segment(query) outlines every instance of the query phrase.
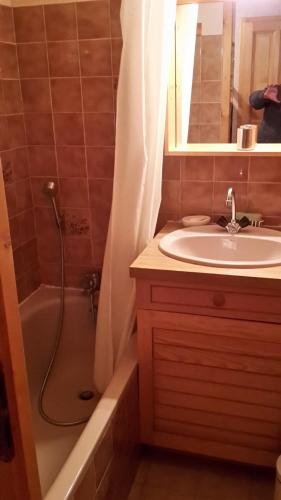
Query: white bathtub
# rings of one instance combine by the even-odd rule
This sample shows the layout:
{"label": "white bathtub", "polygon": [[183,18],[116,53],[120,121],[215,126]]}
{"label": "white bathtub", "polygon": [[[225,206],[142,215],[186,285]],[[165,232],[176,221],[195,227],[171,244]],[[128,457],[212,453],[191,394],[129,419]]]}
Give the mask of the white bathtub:
{"label": "white bathtub", "polygon": [[47,500],[65,500],[71,497],[86,470],[104,431],[114,412],[125,386],[136,368],[136,359],[134,342],[132,341],[107,390],[100,400],[97,395],[91,401],[81,401],[78,396],[82,390],[93,390],[92,384],[94,345],[94,323],[90,308],[89,299],[82,294],[80,290],[66,290],[65,322],[62,341],[52,375],[49,382],[44,400],[44,408],[50,416],[59,420],[73,420],[89,415],[91,420],[85,425],[64,428],[53,426],[47,423],[40,417],[37,406],[40,388],[54,339],[59,303],[59,290],[53,287],[42,286],[20,305],[27,368],[33,414],[33,424],[40,480],[43,497]]}

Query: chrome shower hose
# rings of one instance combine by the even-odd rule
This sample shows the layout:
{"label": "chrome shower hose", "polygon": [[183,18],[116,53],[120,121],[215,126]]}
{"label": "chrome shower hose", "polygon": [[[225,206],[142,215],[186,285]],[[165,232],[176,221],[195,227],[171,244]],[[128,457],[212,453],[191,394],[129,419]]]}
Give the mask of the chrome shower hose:
{"label": "chrome shower hose", "polygon": [[77,426],[86,423],[90,417],[85,417],[77,420],[69,421],[60,421],[52,418],[45,412],[43,402],[46,389],[57,355],[61,340],[63,331],[65,307],[65,293],[64,258],[64,252],[63,237],[61,225],[61,221],[57,217],[55,200],[52,199],[55,212],[57,225],[59,234],[60,246],[60,271],[61,275],[60,292],[60,296],[59,313],[56,328],[56,334],[49,361],[40,390],[38,404],[38,409],[41,416],[47,423],[57,426],[64,427]]}

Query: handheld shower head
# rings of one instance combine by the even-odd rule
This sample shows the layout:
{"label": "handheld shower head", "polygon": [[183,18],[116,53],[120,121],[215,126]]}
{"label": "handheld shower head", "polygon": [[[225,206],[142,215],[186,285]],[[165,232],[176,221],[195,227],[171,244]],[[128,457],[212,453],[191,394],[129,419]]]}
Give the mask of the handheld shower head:
{"label": "handheld shower head", "polygon": [[43,186],[43,191],[51,200],[53,207],[56,223],[59,229],[61,229],[61,227],[62,219],[57,207],[56,199],[57,187],[54,181],[47,181]]}
{"label": "handheld shower head", "polygon": [[57,191],[57,187],[54,181],[48,181],[44,183],[43,188],[43,192],[48,196],[52,198],[54,198],[56,195]]}

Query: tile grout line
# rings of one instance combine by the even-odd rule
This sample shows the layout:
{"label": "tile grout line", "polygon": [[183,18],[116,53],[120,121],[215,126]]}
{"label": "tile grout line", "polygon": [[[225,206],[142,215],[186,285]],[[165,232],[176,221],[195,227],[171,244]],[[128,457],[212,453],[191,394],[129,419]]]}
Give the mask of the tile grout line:
{"label": "tile grout line", "polygon": [[[58,159],[56,145],[55,131],[54,118],[53,104],[51,87],[50,72],[50,67],[48,47],[47,38],[47,33],[45,13],[44,5],[41,5],[42,10],[44,29],[44,41],[42,42],[45,46],[47,62],[48,74],[47,78],[48,80],[49,95],[50,103],[50,112],[52,123],[53,139],[54,143],[47,146],[54,148],[54,152],[56,167],[56,179],[58,179]],[[42,275],[42,268],[46,263],[41,257],[40,253],[38,251],[38,257],[40,268],[40,272]],[[36,233],[38,239],[39,237],[37,218],[35,218],[36,226]],[[60,206],[60,187],[58,184],[59,204]],[[39,207],[38,203],[35,207]],[[56,266],[59,264],[56,262]],[[57,277],[56,279],[56,285],[57,283]],[[41,280],[42,282],[42,276]]]}
{"label": "tile grout line", "polygon": [[[76,42],[77,40],[80,42],[88,42],[94,40],[102,41],[119,40],[122,38],[120,37],[112,37],[112,39],[109,35],[109,37],[104,37],[82,38],[75,38],[52,40],[45,40],[49,43],[56,43],[61,44],[69,42]],[[33,41],[17,42],[17,45],[21,46],[22,45],[26,45],[39,44],[44,43],[44,40],[31,40]],[[0,43],[10,44],[14,45],[14,42],[0,41]],[[79,3],[81,3],[76,1],[75,4]],[[60,3],[59,3],[58,5],[64,5]],[[73,2],[68,2],[71,3],[75,3]]]}
{"label": "tile grout line", "polygon": [[[58,5],[62,4],[62,5],[70,3],[74,3],[70,0],[37,0],[39,1],[33,0],[23,0],[25,1],[17,0],[12,0],[10,4],[8,5],[3,5],[6,6],[15,8],[28,7],[40,6],[51,5]],[[92,0],[78,0],[77,4],[78,3],[85,3],[90,1]]]}
{"label": "tile grout line", "polygon": [[[56,176],[58,179],[58,158],[57,151],[56,136],[55,132],[54,113],[53,103],[52,92],[51,84],[50,71],[50,63],[49,58],[48,43],[47,36],[46,19],[44,5],[42,5],[43,19],[44,26],[45,42],[43,42],[46,47],[47,66],[48,68],[48,78],[47,76],[49,90],[50,106],[50,113],[45,113],[47,114],[51,114],[54,144],[47,145],[50,147],[54,146],[54,150],[56,162]],[[59,196],[60,194],[60,189],[59,191]]]}
{"label": "tile grout line", "polygon": [[[30,115],[48,115],[53,113],[46,111],[40,112],[42,111],[28,111],[24,113],[18,113],[21,115],[25,114]],[[52,114],[66,115],[64,114],[80,115],[82,111],[70,111],[72,112],[66,111],[57,111]],[[91,112],[84,111],[84,114],[87,115],[91,114],[96,114],[101,115],[99,114],[106,115],[114,115],[114,113],[112,112],[97,112],[89,111]],[[18,115],[13,113],[12,114],[5,115],[8,116],[8,117]],[[69,146],[74,146],[75,144],[74,145],[70,144]],[[80,77],[72,77],[75,78],[75,79]],[[79,147],[79,144],[75,145]],[[111,146],[113,145],[109,146],[107,147],[113,147]],[[57,145],[60,146],[60,144]]]}
{"label": "tile grout line", "polygon": [[[78,76],[52,76],[48,77],[44,76],[40,77],[36,77],[32,76],[33,77],[21,77],[21,80],[25,81],[26,80],[45,80],[47,79],[54,80],[58,79],[65,80],[71,79],[78,78]],[[86,76],[81,75],[81,79],[83,80],[87,79],[104,78],[109,78],[112,76],[108,75],[102,75],[97,74],[93,75],[84,75]],[[17,81],[19,79],[13,78],[2,78],[2,80],[7,81],[13,80]],[[106,112],[109,113],[111,112]]]}
{"label": "tile grout line", "polygon": [[210,208],[210,212],[211,218],[213,218],[214,210],[215,191],[215,185],[216,167],[216,158],[214,155],[212,158],[212,204]]}
{"label": "tile grout line", "polygon": [[[116,94],[116,99],[115,96],[114,80],[113,61],[113,56],[112,35],[112,31],[111,8],[111,0],[107,0],[108,10],[109,31],[110,39],[110,47],[111,69],[111,73],[112,93],[112,97],[113,115],[114,125],[113,123],[114,129],[114,144],[110,147],[113,147],[114,151],[114,163],[113,168],[112,189],[110,211],[111,214],[111,210],[113,197],[114,175],[115,157],[116,135],[116,131],[117,109],[117,91]],[[117,76],[119,82],[119,72]],[[109,224],[108,227],[109,229]]]}
{"label": "tile grout line", "polygon": [[246,208],[248,212],[249,210],[249,188],[250,170],[250,157],[248,157],[247,171],[246,188]]}
{"label": "tile grout line", "polygon": [[89,231],[89,235],[91,246],[91,264],[94,268],[94,248],[93,233],[92,214],[90,200],[89,172],[88,171],[88,160],[86,138],[85,113],[84,106],[84,98],[82,82],[81,61],[80,45],[78,19],[78,7],[77,0],[74,4],[75,14],[76,32],[76,36],[78,52],[78,60],[79,74],[80,88],[81,104],[82,112],[81,110],[84,144],[85,167],[86,173],[86,183],[88,207],[87,209],[88,211]]}
{"label": "tile grout line", "polygon": [[[17,81],[19,85],[20,91],[20,96],[22,111],[22,113],[18,113],[16,114],[22,116],[22,120],[24,129],[25,139],[25,145],[19,147],[25,149],[25,157],[27,161],[28,177],[24,180],[28,182],[30,192],[31,200],[31,207],[27,207],[21,212],[14,216],[16,217],[20,216],[20,215],[29,211],[32,215],[33,222],[34,228],[34,235],[31,239],[24,241],[20,242],[17,248],[20,248],[26,244],[34,239],[35,239],[36,248],[36,252],[37,262],[39,262],[38,246],[37,241],[36,228],[35,215],[33,193],[32,191],[30,160],[28,144],[27,135],[27,131],[25,118],[23,97],[19,64],[18,46],[17,45],[16,29],[14,13],[14,9],[15,8],[11,7],[12,20],[14,33],[14,40],[17,68],[18,78],[14,80]],[[30,268],[28,273],[25,275],[30,274],[31,268]],[[24,260],[24,266],[26,266],[25,258]],[[16,204],[17,202],[17,194],[16,196]],[[15,150],[19,148],[12,148]],[[39,277],[40,275],[40,268],[39,270]],[[15,251],[15,248],[12,250]]]}

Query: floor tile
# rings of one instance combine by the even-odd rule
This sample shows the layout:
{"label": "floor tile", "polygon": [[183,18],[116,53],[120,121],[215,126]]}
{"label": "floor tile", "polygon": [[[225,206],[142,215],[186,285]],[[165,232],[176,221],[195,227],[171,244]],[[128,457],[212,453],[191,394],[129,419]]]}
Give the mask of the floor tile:
{"label": "floor tile", "polygon": [[234,465],[230,466],[226,466],[223,464],[212,464],[208,465],[207,463],[201,471],[201,478],[198,484],[198,488],[196,494],[196,499],[201,500],[201,498],[213,500],[248,500],[249,498],[251,483],[251,478],[248,473],[240,468],[237,469]]}
{"label": "floor tile", "polygon": [[270,471],[239,465],[186,456],[166,451],[146,448],[142,456],[134,483],[129,496],[127,500],[273,500],[275,476],[274,471]]}
{"label": "floor tile", "polygon": [[143,458],[140,462],[138,468],[134,481],[135,485],[143,483],[147,480],[148,471],[150,466],[150,461]]}
{"label": "floor tile", "polygon": [[128,499],[129,500],[141,500],[141,489],[142,485],[138,483],[134,483],[129,494]]}
{"label": "floor tile", "polygon": [[273,500],[274,496],[274,484],[275,482],[274,477],[274,473],[268,472],[261,472],[257,474],[257,477],[252,480],[251,488],[250,493],[249,500]]}
{"label": "floor tile", "polygon": [[155,487],[163,488],[169,492],[173,492],[179,495],[190,495],[196,492],[200,478],[200,469],[189,458],[172,454],[167,455],[161,451],[161,454],[154,454],[149,465],[146,478],[146,482],[152,486]]}

